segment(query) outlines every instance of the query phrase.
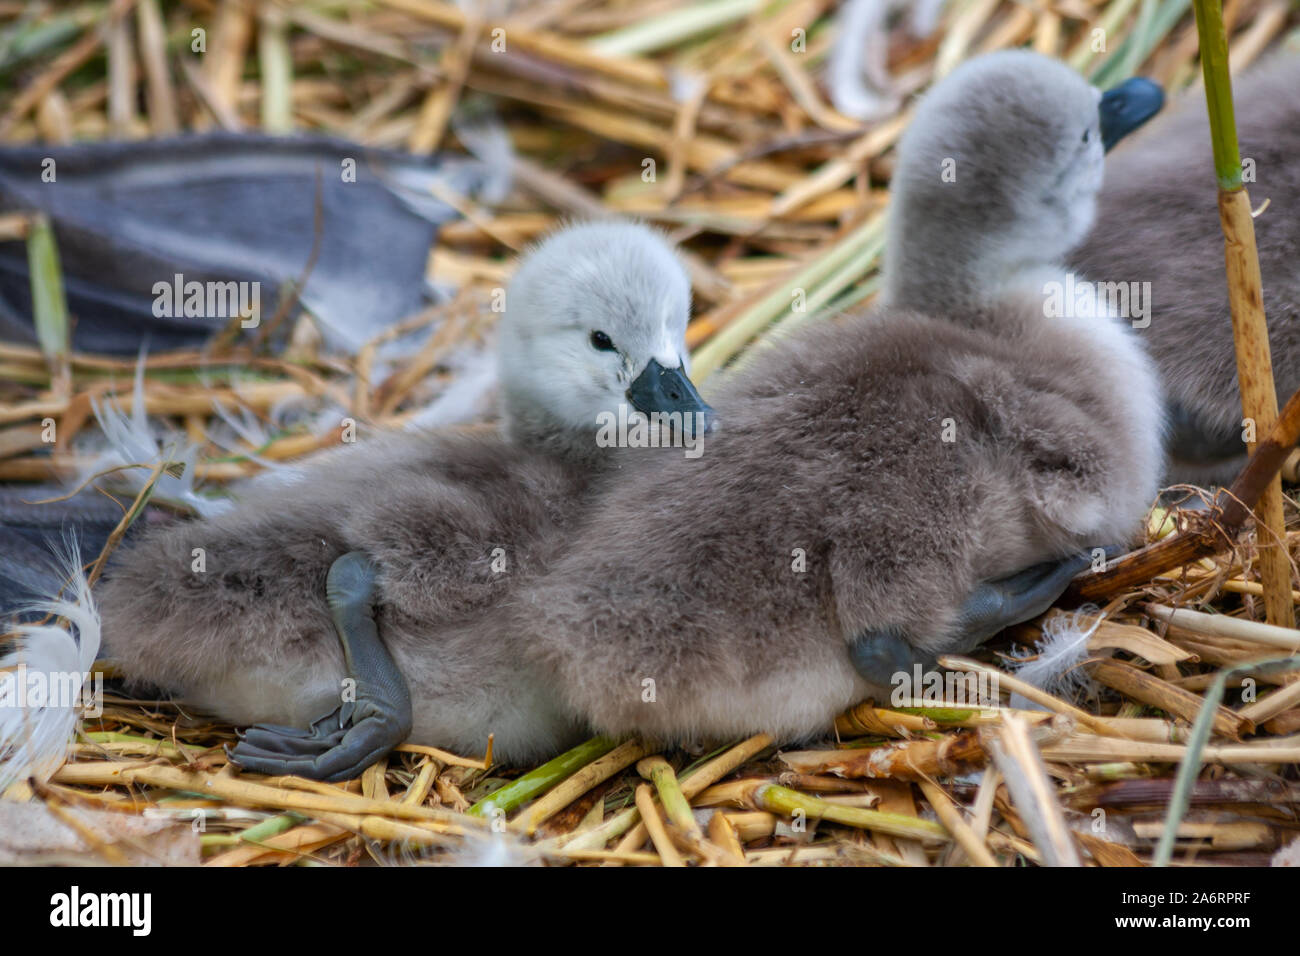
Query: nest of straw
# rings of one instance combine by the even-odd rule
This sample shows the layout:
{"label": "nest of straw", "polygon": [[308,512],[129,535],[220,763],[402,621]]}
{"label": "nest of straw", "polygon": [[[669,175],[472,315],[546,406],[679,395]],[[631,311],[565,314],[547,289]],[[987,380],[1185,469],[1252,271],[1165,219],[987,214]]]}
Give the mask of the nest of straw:
{"label": "nest of straw", "polygon": [[[322,353],[306,325],[279,356],[256,343],[150,355],[144,371],[146,409],[204,442],[214,403],[263,419],[285,399],[331,400],[376,427],[396,426],[450,384],[449,350],[491,331],[490,294],[508,275],[511,254],[569,216],[635,215],[663,225],[687,250],[698,312],[688,331],[697,375],[705,377],[784,324],[817,320],[870,299],[876,287],[892,147],[908,119],[906,96],[974,53],[1028,44],[1089,74],[1141,72],[1174,89],[1197,78],[1197,36],[1187,1],[1067,0],[1038,4],[953,0],[929,37],[891,31],[887,56],[901,107],[864,127],[830,108],[820,74],[832,34],[832,1],[531,0],[499,16],[436,0],[256,4],[235,0],[118,0],[59,6],[0,0],[0,66],[11,90],[0,103],[0,139],[7,143],[163,135],[185,129],[321,130],[419,153],[459,149],[451,117],[489,102],[514,141],[514,194],[493,209],[457,198],[461,219],[442,229],[429,269],[458,293],[403,327],[432,330],[421,349],[374,376],[375,341],[350,359]],[[838,719],[834,736],[810,751],[778,752],[763,735],[703,755],[659,750],[648,742],[593,740],[539,768],[513,768],[408,745],[345,786],[233,773],[223,752],[234,731],[171,704],[106,697],[102,715],[84,720],[70,761],[49,780],[15,785],[6,798],[39,802],[74,830],[72,856],[141,863],[157,857],[138,835],[126,841],[103,821],[122,815],[156,817],[192,829],[206,865],[438,861],[727,865],[1071,863],[1132,866],[1153,860],[1171,800],[1187,804],[1166,838],[1176,863],[1261,864],[1296,836],[1300,803],[1300,676],[1253,663],[1296,651],[1263,623],[1255,541],[1248,535],[1234,549],[1144,581],[1086,620],[1089,691],[1073,702],[1020,686],[1007,668],[1054,618],[1021,627],[965,665],[974,674],[997,670],[1003,696],[992,702],[883,707],[868,701]],[[21,483],[77,472],[72,440],[95,425],[91,400],[114,394],[130,409],[131,361],[0,343],[0,480]],[[215,486],[338,442],[337,430],[298,430],[237,451],[205,445],[196,472]],[[1229,0],[1224,6],[1234,70],[1247,65],[1297,25],[1288,0]],[[60,423],[54,455],[43,452],[39,422],[50,416]],[[1157,512],[1148,530],[1152,540],[1174,532],[1179,519]],[[1174,778],[1190,747],[1204,764],[1192,780]],[[1042,710],[1011,708],[1007,692],[1021,692]],[[204,54],[190,53],[193,28],[206,30]],[[24,224],[0,221],[0,238],[21,235]],[[1234,679],[1222,701],[1216,681],[1232,668]],[[803,313],[789,308],[794,288],[807,296]],[[1204,713],[1209,742],[1192,739]]]}

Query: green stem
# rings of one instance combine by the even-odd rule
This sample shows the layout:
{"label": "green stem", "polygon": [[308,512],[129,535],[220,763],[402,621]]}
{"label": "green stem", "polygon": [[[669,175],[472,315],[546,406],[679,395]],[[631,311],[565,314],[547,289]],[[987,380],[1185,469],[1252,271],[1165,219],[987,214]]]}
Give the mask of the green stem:
{"label": "green stem", "polygon": [[60,262],[54,232],[48,217],[39,213],[31,222],[27,242],[27,248],[34,323],[41,349],[53,366],[65,363],[69,348],[68,317]]}
{"label": "green stem", "polygon": [[[131,744],[143,747],[149,747],[177,755],[181,752],[176,744],[168,740],[155,738],[151,738],[120,732],[92,731],[84,733],[85,739],[98,744]],[[193,750],[198,751],[203,747],[195,746]]]}
{"label": "green stem", "polygon": [[890,813],[836,804],[774,784],[759,786],[754,795],[754,800],[759,808],[784,816],[793,816],[800,810],[808,818],[823,819],[862,829],[866,829],[902,838],[923,840],[928,842],[945,841],[950,838],[945,828],[936,823],[905,814]]}
{"label": "green stem", "polygon": [[1194,5],[1216,173],[1219,188],[1228,193],[1242,188],[1242,174],[1228,60],[1228,45],[1219,0],[1195,0]]}
{"label": "green stem", "polygon": [[[1151,16],[1146,11],[1146,7],[1140,12],[1136,28],[1126,36],[1114,54],[1092,74],[1091,81],[1100,88],[1105,90],[1132,76],[1135,70],[1168,35],[1186,12],[1192,0],[1165,0]],[[1131,9],[1133,3],[1129,3],[1122,16],[1109,21],[1109,26],[1104,27],[1108,34],[1118,32],[1119,24]],[[1072,63],[1078,70],[1089,61],[1081,56],[1080,62]],[[1112,12],[1108,8],[1106,17]]]}
{"label": "green stem", "polygon": [[261,97],[261,111],[263,126],[269,133],[290,133],[293,128],[292,93],[293,67],[283,15],[272,7],[271,12],[263,15],[258,24],[259,68],[262,76]]}
{"label": "green stem", "polygon": [[759,6],[759,0],[710,0],[684,6],[669,12],[655,14],[624,28],[592,38],[585,43],[593,52],[610,57],[638,56],[652,53],[698,35],[719,29],[751,15]]}
{"label": "green stem", "polygon": [[266,819],[242,831],[237,835],[241,841],[255,844],[259,844],[296,826],[305,822],[308,818],[292,811]]}
{"label": "green stem", "polygon": [[216,849],[236,846],[240,844],[240,837],[236,834],[200,834],[200,845],[203,850]]}
{"label": "green stem", "polygon": [[574,748],[500,788],[477,802],[467,811],[470,815],[485,816],[492,809],[508,813],[552,788],[583,767],[607,753],[617,745],[618,741],[602,737],[596,737]]}
{"label": "green stem", "polygon": [[890,708],[897,713],[926,717],[939,724],[950,723],[960,723],[972,720],[986,712],[973,709],[950,708],[936,707],[900,707]]}
{"label": "green stem", "polygon": [[661,757],[648,758],[651,763],[650,778],[656,789],[668,820],[681,826],[687,821],[687,835],[699,838],[699,828],[694,823],[691,806],[683,793],[678,779],[670,764]]}

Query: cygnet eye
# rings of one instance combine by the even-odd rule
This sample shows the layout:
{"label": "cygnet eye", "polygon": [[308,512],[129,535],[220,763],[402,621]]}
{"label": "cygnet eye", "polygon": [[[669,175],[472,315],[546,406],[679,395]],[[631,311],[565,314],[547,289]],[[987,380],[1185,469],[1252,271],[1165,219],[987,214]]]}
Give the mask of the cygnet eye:
{"label": "cygnet eye", "polygon": [[592,331],[590,338],[591,344],[595,349],[603,351],[615,351],[616,347],[608,335],[602,331]]}
{"label": "cygnet eye", "polygon": [[1085,129],[1082,135],[1082,143],[1085,144],[1089,143],[1090,139],[1090,129]]}

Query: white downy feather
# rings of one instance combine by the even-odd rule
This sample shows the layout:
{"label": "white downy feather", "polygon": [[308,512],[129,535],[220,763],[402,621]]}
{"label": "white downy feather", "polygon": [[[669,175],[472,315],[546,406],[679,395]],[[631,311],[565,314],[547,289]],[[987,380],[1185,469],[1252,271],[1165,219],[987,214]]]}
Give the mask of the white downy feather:
{"label": "white downy feather", "polygon": [[33,605],[30,610],[38,615],[53,615],[51,623],[19,625],[16,629],[17,639],[11,650],[0,659],[0,793],[15,782],[34,777],[44,782],[64,763],[85,702],[97,685],[102,691],[102,676],[93,684],[91,672],[101,644],[100,620],[75,544],[69,543],[62,557],[70,577],[70,597],[57,596]]}
{"label": "white downy feather", "polygon": [[493,113],[483,113],[470,118],[459,112],[452,116],[452,127],[460,141],[482,165],[484,176],[477,195],[478,200],[489,206],[497,206],[507,198],[513,187],[515,150],[507,128]]}
{"label": "white downy feather", "polygon": [[116,401],[110,398],[102,402],[92,398],[92,407],[107,445],[97,451],[78,479],[77,484],[82,484],[93,476],[114,469],[122,469],[104,476],[104,482],[138,493],[148,480],[149,471],[160,459],[179,463],[183,469],[180,475],[162,473],[152,494],[157,500],[192,510],[200,516],[207,517],[221,513],[230,507],[229,501],[200,494],[195,487],[195,466],[199,449],[181,438],[169,435],[159,437],[151,427],[145,410],[144,389],[144,352],[136,366],[131,415],[127,415]]}
{"label": "white downy feather", "polygon": [[1291,867],[1300,868],[1300,838],[1297,838],[1275,852],[1271,860],[1271,867]]}
{"label": "white downy feather", "polygon": [[[227,408],[224,403],[214,399],[211,404],[216,417],[232,435],[221,434],[217,427],[205,429],[205,434],[209,442],[231,454],[239,455],[261,466],[267,471],[275,471],[285,466],[281,463],[261,456],[250,450],[264,447],[271,441],[272,435],[260,420],[244,406],[239,406],[236,413]],[[239,383],[237,379],[231,379],[231,390],[239,396]],[[249,448],[240,448],[237,442],[242,440]],[[203,382],[206,387],[209,383],[204,376]]]}
{"label": "white downy feather", "polygon": [[542,857],[515,835],[506,831],[494,831],[489,833],[467,832],[461,844],[440,860],[444,865],[462,867],[517,867],[540,863]]}
{"label": "white downy feather", "polygon": [[[1043,638],[1036,646],[1037,657],[1027,660],[1015,667],[1015,676],[1040,689],[1067,700],[1072,700],[1093,687],[1093,681],[1085,669],[1080,666],[1089,656],[1088,641],[1099,625],[1101,619],[1096,613],[1096,608],[1084,608],[1072,614],[1056,614],[1047,618],[1043,627]],[[1011,707],[1021,709],[1041,709],[1018,694],[1012,694]]]}
{"label": "white downy feather", "polygon": [[382,847],[373,846],[376,861],[392,866],[503,867],[517,867],[542,864],[546,855],[538,845],[526,843],[513,831],[501,830],[483,831],[468,829],[459,841],[434,846],[404,842],[395,842]]}
{"label": "white downy feather", "polygon": [[827,60],[825,83],[833,105],[843,115],[866,122],[880,119],[897,109],[900,98],[892,83],[886,64],[889,41],[889,17],[894,10],[910,8],[910,15],[904,27],[914,37],[929,36],[937,27],[945,0],[914,0],[910,3],[899,0],[848,0],[840,6],[835,23],[835,38]]}
{"label": "white downy feather", "polygon": [[891,3],[887,0],[849,0],[840,9],[836,21],[835,39],[828,57],[825,80],[832,103],[841,114],[863,121],[876,120],[893,111],[897,104],[896,95],[889,89],[885,61],[888,40],[886,23]]}

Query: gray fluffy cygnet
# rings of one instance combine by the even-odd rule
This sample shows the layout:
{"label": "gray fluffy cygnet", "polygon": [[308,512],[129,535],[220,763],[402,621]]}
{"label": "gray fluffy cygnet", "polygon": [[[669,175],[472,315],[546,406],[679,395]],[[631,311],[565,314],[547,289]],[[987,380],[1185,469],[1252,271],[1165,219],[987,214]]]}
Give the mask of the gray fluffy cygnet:
{"label": "gray fluffy cygnet", "polygon": [[[1170,413],[1167,480],[1205,485],[1230,483],[1246,462],[1246,449],[1224,264],[1224,241],[1214,194],[1215,176],[1203,92],[1185,94],[1180,103],[1110,157],[1094,228],[1068,261],[1080,276],[1092,281],[1121,284],[1131,297],[1141,296],[1146,314],[1138,318],[1139,334],[1157,364]],[[1278,54],[1233,81],[1240,152],[1254,181],[1246,183],[1256,208],[1269,201],[1255,226],[1275,381],[1281,405],[1300,387],[1300,54]]]}
{"label": "gray fluffy cygnet", "polygon": [[[440,551],[456,542],[442,519],[482,490],[484,507],[519,501],[523,523],[545,523],[568,495],[563,470],[518,472],[527,496],[453,482],[446,507],[427,514],[392,481],[375,485],[376,513],[328,541],[329,552],[364,551],[355,564],[345,554],[330,572],[332,623],[390,654],[405,698],[380,682],[363,689],[366,704],[305,731],[258,730],[259,767],[339,776],[366,764],[375,740],[402,739],[475,753],[493,733],[499,758],[513,763],[547,756],[585,732],[638,733],[668,741],[722,740],[761,730],[787,742],[822,733],[839,710],[869,695],[887,695],[890,668],[976,642],[1032,605],[1044,579],[1057,594],[1061,560],[1128,537],[1155,494],[1160,458],[1160,404],[1152,366],[1128,330],[1104,317],[1045,317],[1043,286],[1062,276],[1065,251],[1087,231],[1102,164],[1099,94],[1061,64],[1029,53],[1002,53],[966,63],[927,95],[900,146],[884,304],[873,310],[800,331],[737,370],[716,399],[724,425],[701,457],[630,452],[602,494],[584,497],[584,519],[548,525],[528,574],[463,616],[428,606],[444,580]],[[331,621],[326,604],[295,616],[264,609],[267,590],[287,603],[322,591],[325,566],[304,536],[312,578],[281,591],[272,571],[250,578],[241,563],[227,569],[248,624],[232,634],[229,615],[206,611],[205,582],[187,603],[189,541],[176,540],[161,586],[155,559],[139,561],[118,624],[144,614],[157,646],[148,659],[155,670],[169,667],[184,691],[232,719],[305,723],[336,693],[343,666],[323,632]],[[989,587],[1045,562],[1057,569],[1016,591]],[[318,761],[332,750],[350,753],[346,766]],[[365,590],[366,567],[375,568],[375,600]],[[199,618],[200,640],[180,637]],[[222,533],[248,535],[248,525],[234,524]],[[390,724],[403,708],[409,724]]]}
{"label": "gray fluffy cygnet", "polygon": [[325,592],[330,567],[344,554],[362,550],[379,569],[375,599],[385,607],[385,629],[428,634],[481,613],[501,600],[520,577],[548,565],[621,449],[596,447],[600,416],[627,402],[640,411],[709,412],[685,376],[691,285],[673,249],[656,231],[634,223],[576,224],[551,236],[526,254],[508,287],[499,332],[503,433],[408,432],[386,435],[333,451],[282,480],[253,485],[229,513],[156,531],[121,553],[97,593],[108,654],[131,682],[170,690],[195,706],[242,725],[264,721],[303,726],[338,703],[345,660]]}
{"label": "gray fluffy cygnet", "polygon": [[[980,638],[968,598],[993,580],[1130,536],[1158,489],[1161,414],[1153,367],[1130,332],[1106,318],[1044,317],[1042,284],[1062,275],[1065,251],[1087,230],[1102,163],[1097,92],[1062,65],[1032,54],[996,54],[962,66],[927,96],[900,147],[886,303],[869,312],[804,329],[745,364],[715,398],[724,426],[701,459],[634,455],[544,573],[480,618],[436,632],[382,609],[379,626],[412,691],[413,740],[475,752],[493,732],[499,758],[520,762],[547,756],[582,733],[643,734],[668,742],[717,741],[761,731],[787,742],[823,733],[841,708],[891,689],[863,676],[878,646],[904,650],[899,666]],[[948,158],[956,160],[956,182],[941,176]]]}

